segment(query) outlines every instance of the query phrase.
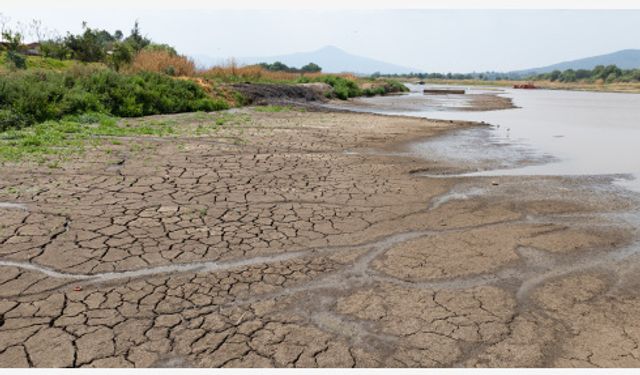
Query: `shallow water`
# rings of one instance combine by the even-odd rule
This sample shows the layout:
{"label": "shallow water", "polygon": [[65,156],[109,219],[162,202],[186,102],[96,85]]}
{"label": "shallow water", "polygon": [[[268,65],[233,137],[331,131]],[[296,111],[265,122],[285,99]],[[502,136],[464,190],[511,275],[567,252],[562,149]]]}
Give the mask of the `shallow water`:
{"label": "shallow water", "polygon": [[[443,157],[466,160],[470,168],[485,163],[489,159],[494,161],[494,169],[469,173],[474,175],[626,175],[618,183],[636,191],[640,191],[640,94],[584,92],[557,90],[520,90],[505,88],[499,94],[510,97],[519,108],[493,111],[458,111],[455,107],[461,107],[459,95],[452,99],[454,104],[444,109],[433,109],[431,105],[425,105],[423,110],[399,111],[388,110],[372,111],[390,114],[456,120],[483,121],[494,126],[483,129],[466,129],[448,136],[415,145],[413,151],[432,159],[434,153]],[[411,85],[413,92],[409,95],[395,97],[398,101],[411,100],[414,104],[423,86]],[[487,93],[485,88],[467,88],[468,93]],[[501,145],[506,147],[486,148],[486,144]],[[446,101],[446,94],[440,98]]]}

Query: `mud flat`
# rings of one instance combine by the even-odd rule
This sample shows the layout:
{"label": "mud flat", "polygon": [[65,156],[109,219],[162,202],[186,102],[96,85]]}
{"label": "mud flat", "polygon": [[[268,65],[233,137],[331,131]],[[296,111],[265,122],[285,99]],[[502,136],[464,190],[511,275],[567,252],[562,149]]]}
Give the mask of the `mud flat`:
{"label": "mud flat", "polygon": [[185,128],[215,124],[220,116],[237,117],[238,121],[227,121],[215,134],[197,137],[124,138],[67,161],[55,169],[26,163],[0,166],[0,336],[0,367],[254,366],[307,367],[584,366],[640,366],[640,294],[637,200],[604,177],[424,177],[428,173],[464,170],[465,166],[412,155],[409,144],[477,124],[352,113],[286,111],[262,112],[248,109],[225,114],[167,116],[130,121],[131,126],[158,119],[176,121]]}
{"label": "mud flat", "polygon": [[480,90],[476,89],[470,94],[432,94],[426,95],[421,92],[420,86],[410,85],[412,91],[407,94],[380,96],[365,98],[354,98],[347,101],[332,101],[329,107],[337,109],[343,109],[352,111],[382,113],[420,112],[453,110],[458,111],[469,111],[473,112],[498,110],[515,108],[511,99],[488,90]]}

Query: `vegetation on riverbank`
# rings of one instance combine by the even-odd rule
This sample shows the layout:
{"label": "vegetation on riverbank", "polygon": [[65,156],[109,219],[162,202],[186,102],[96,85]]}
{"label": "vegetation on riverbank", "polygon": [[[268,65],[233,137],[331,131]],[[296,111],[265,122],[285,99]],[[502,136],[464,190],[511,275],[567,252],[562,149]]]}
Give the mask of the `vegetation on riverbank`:
{"label": "vegetation on riverbank", "polygon": [[539,74],[525,74],[516,72],[508,73],[489,72],[464,74],[458,73],[418,73],[385,75],[385,77],[390,77],[416,80],[437,81],[479,81],[483,82],[522,81],[543,81],[573,83],[596,84],[619,83],[640,83],[640,68],[636,69],[622,69],[614,65],[599,65],[591,69],[579,69],[555,70],[551,72]]}
{"label": "vegetation on riverbank", "polygon": [[500,74],[495,72],[462,74],[421,73],[405,75],[388,75],[397,79],[402,77],[411,82],[417,82],[422,81],[437,84],[451,84],[481,86],[509,86],[520,85],[527,82],[533,82],[536,87],[548,89],[555,89],[622,92],[640,92],[640,69],[621,69],[614,65],[600,65],[592,69],[570,69],[562,71],[556,70],[548,73],[525,76],[507,73]]}
{"label": "vegetation on riverbank", "polygon": [[[136,119],[121,119],[100,113],[85,113],[80,115],[66,116],[60,120],[50,120],[20,129],[11,129],[0,133],[0,164],[16,161],[29,161],[55,168],[60,166],[59,162],[83,153],[88,150],[100,149],[109,154],[112,147],[128,144],[129,152],[138,152],[153,145],[144,142],[145,137],[196,137],[205,135],[216,134],[224,129],[228,129],[244,126],[248,120],[246,114],[192,112],[172,117],[148,117]],[[283,108],[274,112],[286,111],[289,109]]]}
{"label": "vegetation on riverbank", "polygon": [[619,68],[615,65],[599,65],[592,69],[577,69],[579,70],[570,69],[562,71],[557,70],[547,73],[535,75],[527,78],[534,80],[557,82],[573,83],[578,82],[590,84],[619,83],[631,83],[633,82],[640,83],[640,69],[630,69],[624,70]]}
{"label": "vegetation on riverbank", "polygon": [[310,63],[300,68],[289,67],[281,63],[239,66],[232,60],[227,64],[199,71],[191,59],[178,53],[173,47],[153,41],[143,35],[137,21],[127,37],[122,31],[111,32],[92,28],[83,22],[82,33],[50,38],[43,36],[38,22],[34,22],[33,35],[37,35],[39,42],[26,44],[22,34],[4,26],[0,46],[0,131],[22,128],[49,121],[60,121],[68,116],[89,113],[99,113],[109,116],[130,117],[183,112],[219,110],[247,104],[247,100],[233,87],[234,83],[294,84],[320,82],[330,85],[330,90],[325,93],[326,97],[344,99],[364,95],[378,95],[407,90],[402,84],[387,79],[373,80],[360,78],[350,74],[323,74],[318,64]]}
{"label": "vegetation on riverbank", "polygon": [[127,75],[118,73],[109,69],[80,69],[63,72],[47,71],[33,71],[15,72],[9,75],[0,75],[0,130],[22,127],[49,120],[58,120],[68,115],[76,115],[89,112],[94,112],[123,117],[135,117],[155,114],[200,111],[210,111],[230,108],[226,102],[209,96],[205,90],[193,81],[177,79],[162,74],[146,72]]}

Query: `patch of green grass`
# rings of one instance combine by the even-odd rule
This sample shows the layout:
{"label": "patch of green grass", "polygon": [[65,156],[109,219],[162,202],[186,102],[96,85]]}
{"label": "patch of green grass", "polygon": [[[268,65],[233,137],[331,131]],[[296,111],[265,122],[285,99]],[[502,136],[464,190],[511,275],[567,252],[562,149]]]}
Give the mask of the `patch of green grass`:
{"label": "patch of green grass", "polygon": [[207,208],[203,208],[199,210],[199,215],[201,218],[205,218],[203,217],[207,216],[208,210]]}
{"label": "patch of green grass", "polygon": [[[100,137],[153,136],[163,136],[176,134],[176,122],[159,120],[138,122],[138,123],[120,121],[116,118],[101,114],[92,113],[75,116],[69,116],[59,121],[48,121],[25,128],[8,130],[0,133],[0,161],[15,161],[27,159],[43,163],[49,161],[51,156],[64,157],[74,154],[83,152],[87,144],[98,148],[105,142]],[[118,140],[110,140],[110,144],[123,144]]]}
{"label": "patch of green grass", "polygon": [[236,125],[249,122],[251,119],[250,115],[246,114],[236,113],[224,113],[215,118],[215,125],[221,126],[227,124],[234,124]]}
{"label": "patch of green grass", "polygon": [[8,194],[14,195],[19,193],[19,189],[13,186],[11,186],[4,189],[4,191]]}
{"label": "patch of green grass", "polygon": [[289,111],[291,110],[291,106],[290,106],[269,105],[265,106],[261,106],[253,108],[257,112],[278,112]]}
{"label": "patch of green grass", "polygon": [[285,112],[292,111],[305,112],[306,110],[307,109],[301,107],[287,106],[272,105],[268,105],[266,106],[260,106],[253,108],[257,112],[270,112],[274,113],[279,112]]}
{"label": "patch of green grass", "polygon": [[53,160],[47,164],[47,168],[48,167],[52,169],[55,169],[60,168],[60,161],[58,160]]}
{"label": "patch of green grass", "polygon": [[[140,142],[127,142],[125,147],[135,153],[149,152],[150,148],[157,145],[152,142],[144,142],[144,137],[186,136],[214,134],[223,126],[238,126],[242,134],[242,127],[251,121],[251,115],[239,113],[222,113],[214,115],[203,113],[186,114],[170,117],[159,117],[136,119],[121,119],[100,113],[91,112],[77,115],[66,116],[61,120],[44,122],[20,129],[11,129],[0,132],[0,162],[31,161],[58,169],[59,161],[84,152],[88,148],[97,148],[108,154],[113,154],[118,148],[113,146],[121,146],[125,144],[123,137],[140,137]],[[178,150],[185,150],[185,145],[178,145]],[[194,122],[195,117],[199,120]]]}
{"label": "patch of green grass", "polygon": [[209,119],[210,118],[210,114],[206,113],[208,112],[199,111],[194,113],[190,116],[192,116],[194,120],[199,121],[205,121]]}
{"label": "patch of green grass", "polygon": [[61,60],[48,57],[31,56],[27,56],[26,63],[27,69],[40,69],[61,70],[68,69],[73,66],[75,62],[71,60]]}
{"label": "patch of green grass", "polygon": [[[34,56],[25,56],[26,60],[26,69],[41,69],[62,71],[70,68],[77,64],[77,62],[70,60],[61,60],[48,57]],[[0,66],[6,66],[7,54],[6,52],[0,52]]]}

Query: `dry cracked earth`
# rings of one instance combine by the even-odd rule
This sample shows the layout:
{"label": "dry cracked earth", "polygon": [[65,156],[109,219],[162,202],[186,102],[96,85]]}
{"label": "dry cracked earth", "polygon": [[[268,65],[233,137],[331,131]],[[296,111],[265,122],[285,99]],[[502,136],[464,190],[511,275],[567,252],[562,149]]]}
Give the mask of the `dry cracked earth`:
{"label": "dry cracked earth", "polygon": [[[268,114],[245,109],[246,120],[206,136],[167,138],[124,138],[116,144],[90,150],[55,169],[29,164],[0,166],[0,362],[1,367],[279,367],[640,366],[640,299],[636,239],[637,207],[633,198],[611,188],[609,179],[583,178],[434,178],[420,177],[417,172],[443,173],[456,166],[443,161],[420,159],[402,152],[407,142],[472,125],[363,114],[287,111]],[[216,122],[216,113],[202,120],[187,114],[171,116],[185,127],[202,126],[202,121]]]}

